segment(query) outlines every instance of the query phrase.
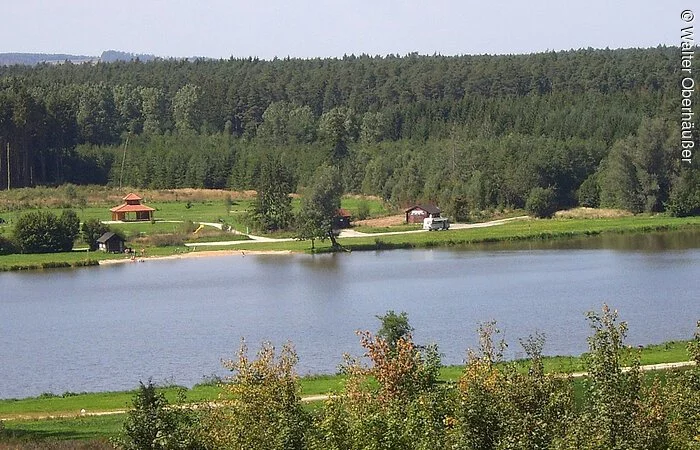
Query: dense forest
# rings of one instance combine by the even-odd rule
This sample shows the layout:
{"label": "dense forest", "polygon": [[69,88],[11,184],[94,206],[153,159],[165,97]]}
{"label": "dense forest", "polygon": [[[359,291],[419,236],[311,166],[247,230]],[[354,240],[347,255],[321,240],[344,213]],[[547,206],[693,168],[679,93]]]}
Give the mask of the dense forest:
{"label": "dense forest", "polygon": [[[151,187],[257,188],[265,160],[275,158],[292,172],[295,189],[309,184],[315,169],[324,162],[339,168],[344,191],[377,195],[399,206],[418,201],[437,201],[451,214],[464,218],[472,212],[494,207],[523,207],[533,192],[549,191],[558,208],[579,205],[620,207],[637,212],[669,209],[678,214],[700,214],[700,181],[696,158],[691,166],[680,162],[680,48],[660,47],[651,49],[583,50],[525,55],[481,56],[354,56],[320,59],[288,59],[171,60],[0,67],[0,188],[71,182]],[[696,147],[700,144],[697,129],[693,130]]]}

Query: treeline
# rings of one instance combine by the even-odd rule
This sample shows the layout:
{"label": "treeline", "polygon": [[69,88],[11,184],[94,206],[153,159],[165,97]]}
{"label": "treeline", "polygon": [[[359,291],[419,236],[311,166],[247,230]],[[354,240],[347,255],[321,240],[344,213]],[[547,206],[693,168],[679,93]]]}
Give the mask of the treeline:
{"label": "treeline", "polygon": [[[244,343],[235,359],[224,364],[234,373],[231,379],[221,385],[223,393],[211,408],[172,407],[151,383],[142,386],[125,421],[122,436],[114,442],[123,449],[328,449],[426,450],[449,449],[482,450],[528,449],[587,450],[635,449],[640,450],[685,450],[697,448],[700,423],[700,367],[645,375],[633,350],[625,346],[626,324],[618,320],[617,313],[604,306],[602,313],[587,314],[593,333],[588,339],[589,351],[585,359],[588,374],[584,380],[544,372],[542,353],[545,337],[539,333],[520,341],[529,359],[527,372],[501,360],[504,344],[493,321],[480,326],[480,348],[469,352],[464,370],[456,383],[439,381],[440,358],[437,346],[418,346],[412,339],[406,315],[387,312],[379,333],[358,332],[369,366],[347,356],[342,369],[347,376],[342,393],[331,394],[322,407],[308,408],[302,405],[300,381],[295,371],[297,356],[289,343],[278,354],[272,345],[264,344],[254,359]],[[692,359],[700,363],[700,322],[694,340],[687,346]]]}
{"label": "treeline", "polygon": [[698,213],[697,170],[680,167],[678,110],[680,99],[677,47],[661,47],[653,49],[585,50],[514,56],[348,56],[341,59],[249,59],[99,63],[95,65],[17,66],[0,68],[0,188],[62,183],[119,183],[151,187],[211,187],[256,188],[262,162],[270,153],[283,160],[301,185],[308,184],[315,168],[324,162],[340,167],[345,190],[381,196],[399,205],[422,200],[440,202],[452,214],[461,215],[492,206],[523,206],[535,188],[551,190],[551,200],[561,207],[579,204],[613,206],[638,211],[659,211],[676,204],[677,213]]}

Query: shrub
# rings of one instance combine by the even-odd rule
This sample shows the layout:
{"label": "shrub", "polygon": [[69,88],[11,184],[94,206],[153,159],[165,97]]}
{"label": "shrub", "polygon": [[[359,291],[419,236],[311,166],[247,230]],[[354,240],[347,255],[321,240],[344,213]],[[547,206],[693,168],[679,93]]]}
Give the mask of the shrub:
{"label": "shrub", "polygon": [[199,226],[199,224],[194,222],[190,220],[185,220],[179,227],[179,231],[182,233],[186,234],[190,234],[197,230]]}
{"label": "shrub", "polygon": [[580,206],[585,207],[597,208],[600,204],[600,189],[596,175],[592,174],[582,183],[577,192],[578,202]]}
{"label": "shrub", "polygon": [[59,217],[48,211],[29,212],[19,217],[15,223],[14,236],[22,252],[27,253],[49,253],[70,251],[80,229],[80,223],[76,214],[71,210],[67,210]]}
{"label": "shrub", "polygon": [[573,449],[645,449],[668,448],[666,441],[668,436],[659,387],[655,384],[648,388],[643,387],[638,354],[631,357],[631,368],[627,371],[622,370],[627,350],[623,345],[627,332],[627,326],[625,322],[618,323],[618,313],[603,305],[602,315],[591,311],[587,315],[594,333],[588,338],[589,350],[586,360],[588,374],[587,391],[583,411],[571,427],[560,448]]}
{"label": "shrub", "polygon": [[82,238],[88,245],[91,251],[97,250],[98,246],[97,240],[105,233],[110,231],[110,228],[106,225],[102,223],[98,218],[92,218],[94,219],[89,219],[83,222],[81,229]]}
{"label": "shrub", "polygon": [[699,364],[692,368],[672,373],[667,382],[667,388],[664,393],[666,400],[665,411],[668,417],[670,441],[672,449],[681,449],[696,450],[700,449],[700,321],[698,321],[694,339],[687,346],[690,358]]}
{"label": "shrub", "polygon": [[15,243],[10,239],[0,234],[0,255],[5,255],[12,254],[17,252],[17,247]]}
{"label": "shrub", "polygon": [[666,206],[670,214],[677,217],[700,215],[700,168],[694,167],[685,169],[675,182],[672,189],[668,203]]}
{"label": "shrub", "polygon": [[156,234],[143,239],[144,241],[149,243],[157,247],[180,246],[184,245],[185,237],[182,233],[169,233],[167,234]]}
{"label": "shrub", "polygon": [[370,206],[368,201],[366,200],[361,200],[358,204],[356,215],[356,219],[359,220],[363,220],[367,219],[370,215]]}
{"label": "shrub", "polygon": [[535,187],[530,192],[526,202],[525,209],[531,214],[536,217],[541,218],[551,217],[556,211],[557,207],[554,190],[550,188]]}
{"label": "shrub", "polygon": [[[357,332],[371,364],[368,368],[346,355],[342,371],[348,375],[344,393],[332,397],[327,403],[322,415],[317,419],[312,448],[325,449],[349,449],[372,448],[403,449],[424,449],[445,448],[446,438],[445,428],[451,423],[445,420],[449,415],[449,388],[436,382],[440,364],[439,355],[435,346],[419,347],[413,343],[407,321],[400,320],[401,326],[391,333],[396,339],[392,348],[389,341],[381,336],[373,336],[369,331]],[[401,319],[406,314],[390,314],[379,316],[385,326],[387,316]]]}
{"label": "shrub", "polygon": [[214,448],[220,449],[281,450],[300,450],[305,448],[305,433],[310,423],[308,414],[302,408],[300,399],[301,387],[295,369],[298,358],[291,344],[284,345],[278,357],[272,344],[264,343],[257,354],[257,359],[249,360],[247,346],[242,342],[236,361],[226,361],[224,365],[234,373],[229,382],[223,384],[222,388],[224,392],[220,400],[223,407],[215,409],[205,424],[206,432]]}
{"label": "shrub", "polygon": [[128,412],[123,427],[123,434],[114,443],[125,450],[158,449],[205,449],[204,445],[200,442],[196,425],[197,419],[195,412],[182,407],[171,407],[162,393],[158,392],[155,385],[149,380],[147,384],[140,383],[138,391],[133,400],[133,409]]}

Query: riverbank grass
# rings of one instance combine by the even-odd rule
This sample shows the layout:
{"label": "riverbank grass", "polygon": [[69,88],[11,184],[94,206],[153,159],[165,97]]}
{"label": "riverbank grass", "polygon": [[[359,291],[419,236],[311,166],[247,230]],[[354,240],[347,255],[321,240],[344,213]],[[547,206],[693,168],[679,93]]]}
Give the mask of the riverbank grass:
{"label": "riverbank grass", "polygon": [[[128,410],[137,391],[133,391],[53,395],[47,394],[33,398],[0,400],[0,417],[3,421],[3,427],[0,431],[0,443],[30,443],[38,445],[42,442],[61,447],[63,440],[68,446],[74,441],[88,442],[96,448],[108,448],[107,440],[120,434],[125,415],[121,413],[93,416],[80,414],[83,408],[88,414],[103,411],[118,412]],[[638,349],[630,348],[630,352],[639,352],[642,364],[652,364],[687,361],[686,342],[675,341],[657,345],[652,345]],[[222,391],[218,383],[212,382],[197,385],[190,389],[173,386],[159,388],[172,404],[176,401],[180,392],[185,392],[184,403],[195,404],[218,400]],[[308,396],[343,391],[345,378],[341,375],[316,375],[301,377],[302,396]],[[579,372],[585,369],[584,362],[585,355],[544,357],[545,370],[549,373],[568,373]],[[464,371],[464,366],[450,366],[441,368],[440,377],[443,381],[452,382],[457,381]],[[576,399],[582,399],[585,391],[585,379],[576,379],[573,386]],[[644,374],[646,382],[651,383],[655,379],[663,379],[665,371]],[[522,360],[513,362],[519,370],[527,370],[529,361]],[[320,407],[321,400],[305,404],[305,408],[314,411]]]}
{"label": "riverbank grass", "polygon": [[[628,217],[592,219],[525,219],[494,226],[433,232],[384,235],[367,237],[338,239],[340,243],[345,249],[353,251],[445,247],[460,247],[467,248],[471,245],[498,242],[516,242],[521,241],[562,239],[592,236],[609,233],[642,233],[696,229],[700,228],[700,217],[677,218],[662,216],[632,216]],[[47,254],[17,254],[0,256],[0,271],[45,268],[52,267],[51,263],[58,267],[78,266],[89,260],[124,259],[125,255],[115,255],[102,252],[74,252]],[[227,250],[311,252],[311,242],[293,240],[281,242],[262,242],[250,241],[235,245],[190,247],[178,246],[145,246],[146,257],[170,256],[195,251],[206,251]],[[333,252],[329,240],[317,241],[315,243],[315,253]],[[148,227],[147,223],[141,226]]]}
{"label": "riverbank grass", "polygon": [[[8,399],[0,400],[0,419],[9,419],[21,416],[26,418],[51,415],[78,414],[83,408],[88,412],[102,412],[128,409],[137,390],[126,391],[89,393],[65,393],[60,395],[48,393],[35,397],[20,399]],[[629,351],[639,352],[642,365],[688,361],[685,341],[673,341],[663,344],[651,345]],[[208,382],[196,385],[189,389],[176,386],[165,386],[160,389],[171,403],[177,399],[180,391],[184,392],[186,403],[198,403],[216,400],[222,391],[216,382]],[[309,375],[301,378],[302,396],[308,396],[338,392],[343,388],[345,377],[341,375]],[[585,355],[579,356],[552,356],[544,358],[545,371],[549,373],[572,373],[585,371],[584,361]],[[456,365],[441,367],[440,378],[444,381],[456,381],[462,374],[465,366]],[[530,363],[526,360],[518,360],[514,362],[520,370],[527,370]]]}

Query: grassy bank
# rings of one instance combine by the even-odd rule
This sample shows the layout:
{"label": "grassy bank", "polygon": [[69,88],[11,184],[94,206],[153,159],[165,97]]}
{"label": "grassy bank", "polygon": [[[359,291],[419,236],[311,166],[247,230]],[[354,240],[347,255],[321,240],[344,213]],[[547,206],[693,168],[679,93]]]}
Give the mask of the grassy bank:
{"label": "grassy bank", "polygon": [[[609,233],[639,233],[696,229],[700,228],[700,217],[678,218],[659,216],[631,216],[633,217],[590,219],[536,219],[516,221],[489,227],[461,229],[452,229],[448,231],[415,233],[339,239],[340,244],[353,251],[469,246],[475,244],[498,242],[536,241],[593,236]],[[310,251],[311,245],[309,241],[299,242],[246,243],[235,248],[253,250],[273,250]],[[326,241],[316,241],[316,252],[321,253],[331,251],[330,243]]]}
{"label": "grassy bank", "polygon": [[[39,416],[79,414],[81,409],[91,412],[111,411],[129,408],[135,391],[121,391],[117,392],[86,393],[44,394],[38,397],[0,400],[0,420],[21,416],[30,418]],[[664,344],[652,345],[639,349],[642,365],[687,361],[686,341],[673,341]],[[302,395],[307,396],[337,392],[343,388],[344,375],[312,375],[301,378]],[[194,403],[215,400],[221,391],[216,383],[198,384],[190,389],[174,386],[161,388],[169,401],[175,401],[179,391],[184,391],[186,403]],[[549,373],[573,373],[585,370],[584,356],[556,356],[544,358],[545,371]],[[440,378],[445,381],[456,381],[464,370],[464,366],[446,366],[441,369]],[[529,362],[525,360],[514,361],[519,370],[527,370]]]}
{"label": "grassy bank", "polygon": [[488,227],[401,235],[395,235],[341,240],[341,244],[352,250],[405,248],[421,248],[463,246],[479,243],[538,240],[562,239],[597,235],[607,233],[631,233],[678,230],[700,227],[700,217],[684,218],[634,216],[630,217],[609,219],[555,219],[514,221],[501,225]]}
{"label": "grassy bank", "polygon": [[[486,243],[539,241],[574,238],[609,234],[642,233],[700,229],[700,217],[676,218],[661,216],[632,216],[619,218],[527,220],[509,222],[501,225],[486,227],[444,231],[340,239],[339,242],[347,249],[355,251],[447,247],[467,247]],[[124,259],[125,255],[115,255],[96,252],[73,251],[67,253],[23,255],[19,254],[0,256],[0,271],[49,267],[53,264],[57,266],[74,266],[95,264],[91,261],[99,261],[107,259]],[[145,247],[147,257],[168,256],[197,251],[230,250],[311,252],[311,241],[261,242],[250,241],[233,246],[207,246],[188,248],[181,246]],[[332,251],[329,240],[315,242],[317,254]],[[150,223],[136,225],[147,230]],[[233,236],[226,236],[226,240],[234,240]]]}
{"label": "grassy bank", "polygon": [[[212,190],[181,189],[177,190],[136,190],[145,197],[145,202],[156,209],[154,222],[129,222],[109,225],[115,230],[122,233],[127,239],[127,246],[146,250],[146,256],[167,256],[192,251],[182,244],[187,243],[245,240],[245,236],[222,232],[207,225],[198,235],[183,230],[183,223],[225,223],[242,234],[249,231],[246,225],[246,214],[253,206],[255,191],[236,192]],[[116,205],[130,189],[117,190],[98,186],[43,188],[22,189],[0,192],[0,235],[11,236],[16,219],[23,214],[34,211],[49,211],[59,216],[65,207],[74,209],[82,222],[89,219],[111,220],[109,207]],[[101,260],[114,259],[124,259],[125,255],[113,255],[100,252],[73,251],[64,253],[0,255],[0,271],[24,270],[95,265]],[[355,213],[363,203],[369,207],[370,215],[382,215],[388,212],[387,206],[379,199],[371,197],[346,196],[342,199],[341,206]],[[268,235],[272,238],[294,237],[293,231]],[[292,203],[293,209],[298,210],[300,203],[299,198],[293,198]],[[86,248],[87,244],[78,239],[74,248]],[[294,251],[305,251],[304,245],[292,246]],[[198,250],[213,250],[203,247]]]}

